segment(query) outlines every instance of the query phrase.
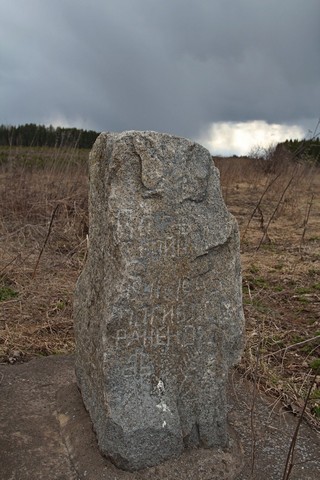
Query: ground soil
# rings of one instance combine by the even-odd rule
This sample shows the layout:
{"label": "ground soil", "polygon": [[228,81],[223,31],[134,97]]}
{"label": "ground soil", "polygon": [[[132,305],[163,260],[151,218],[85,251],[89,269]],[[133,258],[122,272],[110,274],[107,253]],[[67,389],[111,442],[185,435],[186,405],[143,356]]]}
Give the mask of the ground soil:
{"label": "ground soil", "polygon": [[[75,382],[73,357],[55,355],[16,365],[0,365],[1,396],[0,401],[1,453],[0,480],[189,480],[276,480],[290,478],[283,476],[290,447],[297,425],[297,418],[282,408],[273,405],[272,399],[254,390],[252,383],[236,372],[231,374],[229,386],[229,404],[230,446],[223,451],[219,449],[198,449],[186,451],[178,458],[165,462],[160,465],[135,472],[128,472],[118,469],[100,453],[90,419],[84,407]],[[291,468],[290,480],[318,480],[320,467],[320,436],[302,421],[293,454],[288,464]]]}

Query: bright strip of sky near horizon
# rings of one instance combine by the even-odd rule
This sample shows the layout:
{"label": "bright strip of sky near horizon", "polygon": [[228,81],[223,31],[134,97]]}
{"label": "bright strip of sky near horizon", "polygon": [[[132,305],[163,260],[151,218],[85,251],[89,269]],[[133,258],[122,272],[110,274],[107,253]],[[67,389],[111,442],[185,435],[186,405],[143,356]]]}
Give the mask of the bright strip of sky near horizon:
{"label": "bright strip of sky near horizon", "polygon": [[153,130],[184,136],[201,142],[214,154],[245,154],[257,146],[267,147],[288,138],[302,138],[314,129],[320,114],[320,0],[267,0],[150,0],[27,0],[0,0],[0,123],[13,125],[31,123],[72,126],[100,131]]}

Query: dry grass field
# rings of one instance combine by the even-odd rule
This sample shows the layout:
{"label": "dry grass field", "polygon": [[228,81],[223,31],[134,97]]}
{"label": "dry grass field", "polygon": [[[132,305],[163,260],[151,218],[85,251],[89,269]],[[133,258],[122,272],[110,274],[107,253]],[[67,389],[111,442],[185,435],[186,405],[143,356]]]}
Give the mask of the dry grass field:
{"label": "dry grass field", "polygon": [[[220,170],[223,195],[230,210],[236,217],[240,226],[243,273],[243,296],[247,327],[247,343],[242,362],[238,367],[242,374],[250,378],[262,389],[274,396],[275,404],[281,400],[295,413],[301,412],[308,390],[312,386],[306,409],[306,418],[317,428],[320,423],[320,169],[280,158],[274,163],[246,158],[215,158],[215,163]],[[72,319],[72,298],[75,282],[85,262],[88,230],[87,209],[87,151],[71,149],[23,148],[3,148],[0,154],[0,361],[12,363],[26,361],[34,356],[70,353],[74,347]]]}

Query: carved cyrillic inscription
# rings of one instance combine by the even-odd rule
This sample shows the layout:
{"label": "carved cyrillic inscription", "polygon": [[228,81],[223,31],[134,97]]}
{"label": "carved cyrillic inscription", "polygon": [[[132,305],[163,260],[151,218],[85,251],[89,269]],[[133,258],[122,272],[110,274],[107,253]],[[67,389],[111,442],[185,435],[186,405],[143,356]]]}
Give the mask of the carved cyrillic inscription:
{"label": "carved cyrillic inscription", "polygon": [[[177,303],[189,300],[196,291],[200,296],[206,293],[206,281],[203,277],[187,278],[174,278],[170,285],[166,285],[162,278],[155,279],[152,283],[144,283],[139,271],[141,265],[136,261],[130,265],[126,271],[126,276],[124,280],[126,282],[123,286],[122,297],[127,299],[131,297],[131,295],[139,295],[139,300],[143,299],[145,302],[154,304],[163,301],[164,298],[170,298]],[[217,280],[212,285],[213,290],[219,283],[219,280]],[[137,267],[138,273],[134,272]]]}
{"label": "carved cyrillic inscription", "polygon": [[112,341],[117,349],[132,347],[151,349],[160,347],[173,348],[178,346],[183,348],[193,346],[200,349],[203,342],[209,345],[213,343],[214,320],[212,324],[211,332],[206,331],[200,324],[196,327],[192,324],[187,322],[193,321],[197,315],[203,317],[205,322],[208,322],[206,305],[200,313],[197,306],[192,304],[190,305],[181,303],[181,304],[169,307],[161,304],[142,308],[137,311],[132,309],[115,306],[113,310],[113,320],[116,325],[125,325],[125,328],[118,328],[114,335],[109,336],[109,341]]}
{"label": "carved cyrillic inscription", "polygon": [[175,327],[166,326],[162,327],[146,329],[140,329],[137,327],[134,329],[121,329],[117,330],[115,337],[112,339],[117,349],[126,348],[134,346],[140,351],[141,348],[159,348],[166,347],[167,350],[170,347],[174,348],[179,347],[185,348],[192,347],[201,348],[201,345],[214,345],[214,337],[207,335],[202,327],[195,327],[192,325],[184,325],[179,330]]}
{"label": "carved cyrillic inscription", "polygon": [[134,242],[139,243],[138,250],[138,257],[149,256],[171,258],[182,257],[192,253],[192,246],[189,241],[189,235],[191,231],[191,226],[184,223],[180,224],[176,224],[173,218],[167,215],[157,215],[146,214],[139,218],[137,222],[134,221],[134,215],[132,209],[125,208],[118,211],[114,223],[113,237],[116,243],[125,242]]}

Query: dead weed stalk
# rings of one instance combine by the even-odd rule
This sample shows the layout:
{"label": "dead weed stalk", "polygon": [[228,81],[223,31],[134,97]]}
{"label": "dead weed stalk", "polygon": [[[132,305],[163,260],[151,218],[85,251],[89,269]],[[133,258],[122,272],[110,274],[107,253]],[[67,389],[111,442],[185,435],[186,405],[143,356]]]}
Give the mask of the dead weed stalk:
{"label": "dead weed stalk", "polygon": [[57,204],[52,213],[51,218],[49,224],[48,231],[42,247],[39,253],[36,264],[34,270],[32,274],[32,278],[34,279],[36,274],[37,268],[39,264],[40,260],[44,250],[49,238],[51,231],[53,223],[54,218],[59,206],[59,204]]}
{"label": "dead weed stalk", "polygon": [[294,466],[294,455],[298,437],[299,432],[306,409],[312,390],[316,380],[319,369],[317,369],[310,384],[303,406],[302,410],[300,415],[294,432],[290,443],[289,450],[287,456],[283,475],[282,480],[289,480],[292,470]]}

